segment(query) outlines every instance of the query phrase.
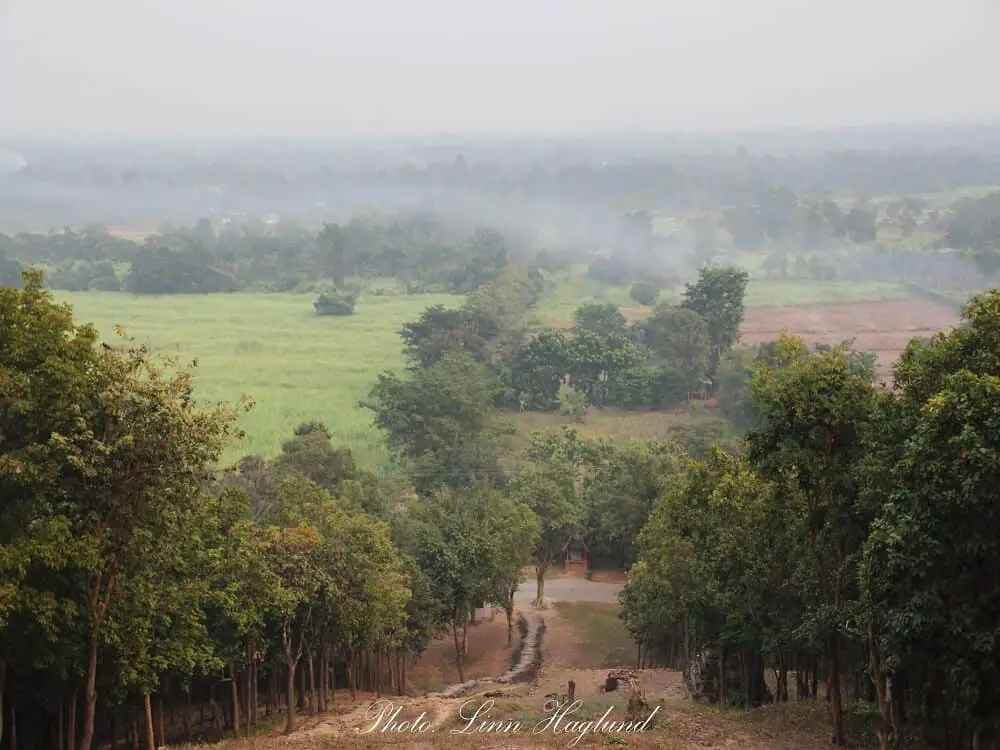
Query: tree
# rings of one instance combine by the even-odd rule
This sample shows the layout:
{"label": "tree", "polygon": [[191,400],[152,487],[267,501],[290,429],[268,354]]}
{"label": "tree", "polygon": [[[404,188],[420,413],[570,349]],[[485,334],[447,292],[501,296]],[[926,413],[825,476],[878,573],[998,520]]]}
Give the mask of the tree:
{"label": "tree", "polygon": [[578,307],[574,314],[574,330],[579,331],[585,331],[593,333],[605,342],[618,341],[623,340],[627,333],[627,321],[617,305],[613,303],[587,303]]}
{"label": "tree", "polygon": [[[508,590],[523,568],[520,564],[531,549],[533,520],[524,507],[481,480],[462,490],[443,488],[413,506],[413,517],[419,528],[416,544],[416,559],[431,581],[434,592],[444,611],[453,636],[459,680],[465,682],[464,658],[467,648],[468,626],[477,605],[502,589]],[[515,530],[522,532],[520,540],[515,535]]]}
{"label": "tree", "polygon": [[906,724],[928,724],[939,742],[971,747],[998,735],[995,707],[1000,699],[994,676],[999,652],[994,629],[998,618],[998,560],[996,484],[1000,479],[1000,424],[1000,357],[995,343],[1000,332],[1000,294],[995,290],[971,300],[959,327],[928,342],[912,341],[895,368],[897,390],[881,399],[866,470],[865,499],[875,515],[859,571],[876,703],[882,717],[881,747],[888,748],[908,735]]}
{"label": "tree", "polygon": [[534,435],[528,456],[534,463],[533,467],[517,476],[512,483],[512,495],[530,508],[537,518],[539,528],[532,556],[536,574],[536,606],[544,606],[544,579],[557,556],[574,535],[579,533],[583,519],[583,510],[577,490],[577,470],[587,454],[574,432],[563,435],[538,434]]}
{"label": "tree", "polygon": [[714,378],[720,360],[723,354],[737,342],[744,313],[744,297],[749,280],[747,272],[732,268],[701,268],[697,283],[686,285],[682,307],[697,313],[706,323],[711,344],[709,359],[709,376]]}
{"label": "tree", "polygon": [[762,424],[747,434],[747,457],[764,478],[779,483],[789,481],[804,495],[809,520],[806,528],[815,564],[818,589],[810,602],[817,637],[825,645],[835,744],[844,744],[840,659],[841,635],[847,627],[849,602],[855,597],[856,555],[864,540],[866,524],[858,499],[855,469],[866,449],[863,437],[874,411],[874,371],[840,346],[813,354],[799,338],[783,337],[777,345],[778,368],[761,367],[751,379],[751,389]]}
{"label": "tree", "polygon": [[641,443],[637,441],[620,448],[610,448],[600,453],[600,458],[590,466],[583,493],[586,516],[585,525],[591,551],[615,560],[623,568],[628,568],[636,559],[636,539],[654,509],[665,483],[674,480],[681,467],[677,448],[666,442]]}
{"label": "tree", "polygon": [[684,387],[690,388],[708,372],[712,348],[708,325],[698,313],[686,308],[665,306],[658,309],[653,317],[642,323],[643,341],[656,357],[660,365],[670,370]]}
{"label": "tree", "polygon": [[494,405],[500,387],[486,368],[464,353],[452,352],[432,367],[415,371],[408,380],[402,380],[392,373],[380,374],[376,385],[362,405],[374,412],[376,426],[385,431],[388,446],[407,463],[419,491],[427,493],[444,484],[458,486],[470,483],[475,476],[498,476],[499,468],[496,459],[496,441],[506,431],[497,421],[497,411]]}
{"label": "tree", "polygon": [[632,300],[642,305],[651,306],[655,305],[660,295],[660,289],[656,285],[644,282],[637,282],[630,289],[629,295]]}

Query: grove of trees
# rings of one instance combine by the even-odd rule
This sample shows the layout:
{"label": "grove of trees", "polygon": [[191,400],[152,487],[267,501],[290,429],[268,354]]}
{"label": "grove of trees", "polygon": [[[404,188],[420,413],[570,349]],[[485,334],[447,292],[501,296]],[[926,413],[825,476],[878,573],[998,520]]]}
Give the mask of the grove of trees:
{"label": "grove of trees", "polygon": [[[1000,371],[996,343],[1000,334],[1000,291],[971,299],[961,327],[927,341],[913,340],[896,367],[893,388],[876,387],[871,362],[845,346],[813,350],[794,337],[783,338],[755,364],[749,382],[753,426],[732,454],[716,449],[701,461],[690,459],[666,483],[638,540],[639,554],[623,596],[623,617],[650,660],[686,665],[707,645],[719,649],[724,668],[740,675],[728,693],[723,679],[722,702],[754,705],[797,697],[816,700],[817,680],[824,682],[837,744],[844,744],[846,700],[868,702],[877,713],[876,730],[880,747],[991,747],[1000,739],[997,684],[998,561],[995,487],[999,469],[995,417],[1000,411]],[[772,690],[765,685],[764,672],[773,673]]]}

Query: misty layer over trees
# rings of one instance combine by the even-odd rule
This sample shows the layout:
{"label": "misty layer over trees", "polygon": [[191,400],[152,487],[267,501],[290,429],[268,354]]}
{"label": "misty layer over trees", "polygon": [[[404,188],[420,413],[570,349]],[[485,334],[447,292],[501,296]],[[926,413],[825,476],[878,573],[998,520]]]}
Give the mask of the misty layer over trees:
{"label": "misty layer over trees", "polygon": [[[283,730],[359,696],[407,693],[410,673],[435,640],[446,637],[459,681],[467,679],[476,613],[490,603],[504,612],[509,648],[517,625],[515,596],[524,585],[543,607],[546,581],[571,540],[584,540],[592,563],[628,572],[620,613],[644,664],[681,670],[690,693],[722,708],[781,704],[837,742],[982,750],[1000,747],[998,508],[1000,393],[1000,131],[851,133],[712,141],[413,143],[381,151],[369,144],[246,144],[238,146],[59,147],[10,143],[0,166],[0,674],[0,749],[149,747]],[[279,447],[223,460],[251,409],[282,410],[236,394],[208,405],[191,370],[87,324],[62,299],[151,303],[168,327],[186,305],[279,300],[326,338],[307,337],[325,399],[340,387],[329,358],[346,359],[368,379],[351,404],[378,435],[384,461],[369,468],[326,417],[281,428]],[[830,344],[767,329],[769,340],[741,342],[755,306],[758,288],[812,295],[890,287],[896,302],[937,305],[958,325],[931,338],[904,320],[905,350],[891,368],[850,340]],[[361,321],[365,347],[383,320],[371,311],[388,296],[415,303],[410,316],[391,327],[395,370],[340,345],[339,330]],[[211,307],[214,344],[226,338],[226,319]],[[300,396],[289,356],[280,386]],[[600,433],[602,414],[627,425]],[[653,428],[632,435],[643,416]]]}

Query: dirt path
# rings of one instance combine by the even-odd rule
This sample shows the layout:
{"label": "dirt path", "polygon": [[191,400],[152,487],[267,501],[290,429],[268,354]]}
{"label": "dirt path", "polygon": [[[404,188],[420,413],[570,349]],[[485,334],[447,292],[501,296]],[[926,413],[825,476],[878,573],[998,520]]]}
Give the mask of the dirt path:
{"label": "dirt path", "polygon": [[[617,604],[619,594],[623,588],[623,584],[589,580],[570,576],[559,576],[545,581],[544,595],[546,602],[567,601]],[[515,594],[515,603],[522,608],[529,607],[536,594],[536,582],[532,579],[524,582]]]}
{"label": "dirt path", "polygon": [[[694,703],[686,698],[680,673],[667,669],[641,670],[639,679],[652,719],[646,731],[622,735],[586,734],[578,740],[572,724],[554,728],[544,722],[551,719],[552,701],[565,701],[569,681],[574,682],[578,721],[595,721],[608,714],[613,721],[623,719],[630,692],[625,688],[608,693],[602,690],[608,668],[592,668],[611,655],[621,654],[609,629],[617,612],[610,605],[551,606],[540,612],[527,607],[520,610],[527,616],[544,617],[545,627],[540,646],[543,663],[531,682],[516,684],[480,684],[453,698],[438,693],[417,697],[372,699],[343,714],[318,717],[289,737],[271,736],[262,741],[269,748],[346,748],[369,749],[406,746],[406,750],[441,748],[489,750],[520,750],[571,747],[592,747],[618,745],[641,749],[760,750],[805,750],[829,746],[822,706],[799,704],[773,706],[748,713],[733,711],[726,713]],[[578,581],[567,589],[595,597],[592,582]],[[228,744],[232,750],[260,747],[262,739]],[[599,613],[588,618],[580,616],[591,609]],[[469,719],[479,710],[480,714],[470,727]]]}

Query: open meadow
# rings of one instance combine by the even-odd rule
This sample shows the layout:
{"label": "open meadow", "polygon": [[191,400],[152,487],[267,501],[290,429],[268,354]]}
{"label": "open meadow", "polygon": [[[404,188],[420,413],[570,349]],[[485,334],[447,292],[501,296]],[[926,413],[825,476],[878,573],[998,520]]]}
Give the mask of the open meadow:
{"label": "open meadow", "polygon": [[235,401],[242,395],[252,396],[257,405],[240,420],[246,436],[231,445],[223,459],[228,462],[251,452],[273,457],[300,423],[315,419],[325,422],[332,432],[334,444],[349,446],[363,465],[374,469],[388,457],[371,422],[371,414],[358,406],[382,370],[403,368],[404,358],[398,331],[402,324],[416,319],[426,306],[437,304],[457,306],[463,298],[452,295],[364,296],[359,300],[355,314],[347,317],[317,316],[313,314],[313,295],[250,293],[203,295],[140,296],[109,292],[59,292],[56,299],[72,303],[77,321],[94,323],[108,342],[115,343],[114,325],[121,325],[127,334],[157,353],[178,358],[183,362],[197,359],[196,394],[207,401]]}
{"label": "open meadow", "polygon": [[[109,342],[116,324],[158,354],[197,361],[196,386],[200,399],[232,402],[246,394],[257,404],[240,422],[247,436],[231,445],[224,457],[226,463],[250,452],[273,457],[298,424],[319,418],[332,430],[334,443],[350,447],[364,466],[375,470],[389,458],[367,412],[358,405],[382,370],[402,368],[404,361],[398,330],[432,304],[459,306],[463,297],[444,294],[430,295],[362,296],[354,315],[345,317],[314,316],[312,295],[268,293],[213,295],[134,296],[117,292],[57,292],[57,298],[72,303],[78,320],[93,322]],[[947,329],[957,321],[955,311],[926,300],[906,300],[904,287],[873,283],[799,283],[750,280],[742,336],[744,343],[760,343],[788,330],[816,342],[833,343],[856,336],[859,348],[877,353],[883,374],[909,339]],[[534,326],[568,327],[575,309],[587,301],[608,301],[619,305],[630,320],[642,319],[653,311],[628,299],[628,288],[603,285],[576,271],[553,275],[530,320]],[[710,415],[688,411],[626,412],[593,409],[578,429],[587,436],[648,438],[668,435],[711,420]],[[537,429],[574,423],[558,414],[525,413],[515,416],[519,441]],[[679,301],[677,290],[662,299]]]}

